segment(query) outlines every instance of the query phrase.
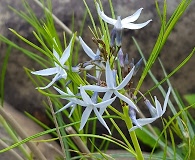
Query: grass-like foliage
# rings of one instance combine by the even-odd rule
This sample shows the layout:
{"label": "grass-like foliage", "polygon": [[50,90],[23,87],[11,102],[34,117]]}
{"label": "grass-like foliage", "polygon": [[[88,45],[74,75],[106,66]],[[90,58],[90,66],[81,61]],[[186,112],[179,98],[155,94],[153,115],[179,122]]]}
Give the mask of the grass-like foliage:
{"label": "grass-like foliage", "polygon": [[[100,0],[94,0],[94,5],[97,11],[99,17],[99,21],[95,21],[93,17],[94,16],[85,0],[83,0],[86,10],[81,26],[79,31],[74,31],[74,15],[72,18],[72,27],[70,29],[59,20],[52,12],[51,0],[43,1],[34,0],[35,3],[43,9],[44,16],[40,20],[36,15],[26,0],[20,2],[24,5],[25,11],[18,11],[10,6],[11,11],[12,10],[33,27],[33,34],[38,43],[34,43],[27,39],[13,28],[8,29],[25,43],[35,49],[37,53],[32,52],[23,48],[0,34],[0,40],[8,45],[3,64],[1,68],[0,91],[1,100],[0,115],[0,121],[15,142],[12,146],[7,146],[0,138],[0,144],[6,147],[0,151],[2,153],[11,150],[16,159],[24,159],[11,149],[18,147],[26,159],[30,159],[34,156],[41,160],[46,159],[42,153],[36,148],[34,139],[46,134],[50,134],[55,138],[46,140],[40,140],[37,142],[42,143],[56,140],[60,143],[62,156],[56,159],[107,159],[128,158],[133,157],[138,160],[147,159],[175,159],[179,160],[188,159],[195,159],[195,155],[193,151],[195,148],[195,133],[194,126],[195,122],[188,110],[194,107],[194,95],[186,95],[185,97],[189,103],[189,107],[183,103],[182,98],[172,86],[169,78],[183,67],[194,54],[195,48],[169,75],[165,69],[163,63],[158,57],[174,27],[190,4],[192,0],[182,0],[178,5],[172,15],[167,20],[167,4],[164,0],[164,5],[161,11],[157,0],[156,3],[156,10],[160,18],[161,26],[158,37],[151,53],[147,60],[135,38],[133,38],[134,44],[137,48],[140,54],[140,61],[134,62],[128,54],[123,54],[122,38],[124,29],[144,29],[145,25],[150,25],[151,20],[145,20],[145,22],[138,24],[134,23],[140,16],[142,8],[139,9],[132,15],[123,19],[115,16],[115,9],[112,4],[112,0],[108,1],[110,8],[111,18],[104,13],[104,7]],[[45,108],[49,118],[53,121],[55,128],[50,128],[27,113],[28,116],[35,121],[46,130],[31,136],[27,137],[20,126],[3,110],[4,88],[4,79],[10,54],[14,49],[18,49],[41,66],[41,70],[36,71],[32,68],[28,68],[24,67],[27,75],[31,80],[38,92],[42,93],[48,99],[42,104]],[[93,36],[92,41],[96,44],[96,49],[91,49],[82,38],[84,27],[90,30]],[[159,70],[164,74],[164,78],[159,82],[151,71],[154,63],[160,63],[161,67]],[[155,84],[152,88],[147,88],[148,92],[144,93],[141,92],[141,87],[147,74]],[[116,154],[106,154],[110,144],[115,145],[126,151],[126,153]],[[151,94],[153,89],[157,89],[161,94],[165,102],[161,105],[157,97],[152,98]],[[145,66],[138,83],[133,85],[133,80],[141,65]],[[147,118],[139,108],[138,101],[143,103],[147,108],[151,116]],[[151,123],[158,119],[162,119],[163,129],[155,128]],[[140,141],[152,149],[151,153],[143,153],[139,141]],[[168,107],[173,115],[166,119],[162,117]],[[56,29],[56,25],[60,26],[65,31],[61,36]],[[33,156],[29,154],[23,146],[26,143],[32,152]],[[124,134],[120,126],[121,124],[125,125],[128,135]],[[182,141],[179,146],[175,141],[175,135]],[[91,24],[85,24],[85,20],[88,16],[91,20]],[[81,52],[86,54],[87,59],[83,60]],[[97,124],[102,126],[102,131],[97,130]],[[114,132],[120,135],[120,139],[115,138]],[[114,106],[115,102],[120,108],[120,110]],[[109,27],[113,25],[113,29],[110,31]],[[163,86],[167,86],[165,90]]]}

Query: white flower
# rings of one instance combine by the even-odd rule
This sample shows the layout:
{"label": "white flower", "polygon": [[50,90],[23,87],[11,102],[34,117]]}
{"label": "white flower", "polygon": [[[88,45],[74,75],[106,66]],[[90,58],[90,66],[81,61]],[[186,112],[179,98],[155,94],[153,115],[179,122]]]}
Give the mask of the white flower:
{"label": "white flower", "polygon": [[143,23],[137,24],[131,23],[135,21],[139,18],[139,17],[143,8],[141,8],[138,10],[132,15],[125,18],[121,20],[121,17],[119,16],[115,19],[111,18],[104,14],[104,12],[100,10],[99,4],[97,3],[96,2],[97,6],[97,10],[100,17],[106,22],[112,25],[114,25],[114,27],[111,33],[111,40],[110,45],[113,46],[114,46],[116,40],[116,45],[120,47],[122,42],[122,29],[124,28],[133,30],[138,29],[140,29],[146,26],[151,20],[149,20]]}
{"label": "white flower", "polygon": [[100,52],[101,51],[97,50],[96,54],[90,49],[80,36],[79,35],[79,39],[83,49],[88,56],[93,60],[100,60]]}
{"label": "white flower", "polygon": [[110,24],[115,25],[113,26],[117,29],[124,29],[122,28],[131,29],[140,29],[144,27],[151,21],[153,20],[149,20],[143,23],[137,24],[131,23],[135,21],[139,18],[139,17],[143,8],[141,8],[138,10],[132,15],[125,18],[121,20],[120,16],[117,17],[117,20],[109,17],[105,15],[103,11],[101,11],[98,3],[96,3],[97,5],[97,10],[100,17],[106,22]]}
{"label": "white flower", "polygon": [[108,131],[111,135],[111,132],[109,128],[103,118],[101,114],[99,113],[98,108],[101,109],[99,108],[104,108],[111,104],[116,98],[117,97],[112,98],[108,100],[103,101],[98,103],[94,102],[96,98],[97,97],[93,97],[94,96],[96,96],[97,92],[94,92],[94,95],[92,96],[92,98],[89,97],[82,86],[80,88],[80,93],[82,97],[83,101],[86,104],[80,104],[80,102],[78,101],[74,101],[74,103],[76,103],[82,106],[85,106],[86,107],[82,115],[81,120],[80,130],[83,129],[83,128],[87,121],[92,111],[93,110],[96,115],[98,119],[102,124]]}
{"label": "white flower", "polygon": [[80,130],[84,127],[92,111],[93,110],[96,115],[98,119],[102,124],[108,131],[111,135],[111,132],[109,128],[104,120],[102,116],[99,112],[98,109],[103,108],[105,108],[113,102],[116,98],[116,97],[97,103],[96,101],[98,94],[97,96],[97,92],[94,92],[93,96],[90,98],[81,85],[80,88],[80,92],[82,99],[82,100],[79,99],[73,96],[75,96],[67,87],[67,90],[68,94],[55,87],[54,88],[62,95],[64,95],[65,96],[61,98],[64,99],[69,100],[70,102],[62,108],[55,113],[57,113],[63,110],[68,108],[69,107],[73,107],[70,114],[71,115],[75,108],[77,104],[81,106],[86,107],[82,115],[81,119]]}
{"label": "white flower", "polygon": [[39,87],[39,89],[44,89],[48,88],[57,81],[62,78],[66,79],[67,78],[67,74],[65,69],[63,68],[61,67],[63,67],[65,63],[68,59],[70,55],[71,47],[73,38],[72,38],[68,46],[64,51],[61,57],[60,59],[60,57],[58,53],[57,53],[55,49],[53,49],[53,53],[55,58],[58,62],[57,64],[54,60],[55,67],[45,69],[37,71],[32,71],[31,73],[36,75],[47,76],[53,75],[56,74],[52,80],[47,86],[43,87]]}
{"label": "white flower", "polygon": [[94,65],[96,66],[96,77],[98,77],[100,73],[99,70],[101,68],[103,68],[104,70],[105,67],[103,63],[101,62],[102,58],[101,58],[99,49],[98,48],[95,54],[90,47],[86,44],[80,36],[79,35],[79,39],[83,49],[87,55],[91,58],[92,62],[88,62],[83,64],[86,65],[85,69],[89,69],[88,68],[90,69],[95,66]]}
{"label": "white flower", "polygon": [[67,88],[67,93],[64,92],[58,88],[54,86],[54,89],[64,97],[60,97],[63,99],[70,100],[70,102],[68,103],[56,112],[54,113],[56,114],[70,107],[72,107],[71,111],[69,115],[69,118],[71,116],[76,107],[76,103],[72,102],[71,103],[71,99],[76,99],[74,94],[73,94],[67,86],[66,90]]}
{"label": "white flower", "polygon": [[153,122],[160,117],[155,117],[153,118],[142,118],[136,119],[132,122],[137,126],[133,126],[129,131],[130,132],[138,128],[140,128],[141,130],[142,126],[149,124]]}
{"label": "white flower", "polygon": [[[113,93],[119,98],[138,111],[137,107],[136,106],[133,102],[133,101],[128,98],[127,97],[123,95],[119,92],[118,91],[124,88],[128,83],[132,77],[134,72],[134,66],[132,69],[128,74],[118,86],[116,86],[116,72],[111,70],[108,60],[106,63],[106,82],[107,86],[104,87],[95,85],[87,85],[82,87],[86,90],[89,90],[99,92],[106,92],[104,96],[103,101],[106,100],[110,99]],[[100,111],[101,113],[104,111]]]}
{"label": "white flower", "polygon": [[[134,118],[133,122],[134,121],[133,123],[137,126],[132,127],[129,131],[130,132],[138,128],[140,128],[145,125],[149,124],[153,122],[164,114],[166,110],[168,101],[169,99],[169,97],[171,90],[170,86],[166,95],[163,107],[162,109],[160,102],[157,99],[155,95],[154,99],[155,97],[155,104],[156,108],[147,100],[146,99],[145,103],[149,109],[150,112],[152,116],[152,118],[140,118],[135,120]],[[131,115],[130,116],[131,118]]]}

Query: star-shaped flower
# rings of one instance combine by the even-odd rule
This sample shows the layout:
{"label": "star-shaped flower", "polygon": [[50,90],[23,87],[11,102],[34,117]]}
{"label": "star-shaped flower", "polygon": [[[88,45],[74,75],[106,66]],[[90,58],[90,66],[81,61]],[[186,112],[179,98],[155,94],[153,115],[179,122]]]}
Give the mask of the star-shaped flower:
{"label": "star-shaped flower", "polygon": [[70,107],[72,107],[71,111],[69,115],[70,118],[72,114],[75,109],[77,104],[73,102],[71,102],[71,99],[76,99],[74,94],[73,94],[67,86],[66,90],[67,88],[67,93],[64,92],[58,88],[54,86],[54,89],[64,97],[60,97],[63,99],[70,100],[70,102],[68,103],[56,112],[54,113],[56,114]]}
{"label": "star-shaped flower", "polygon": [[98,49],[96,53],[95,53],[90,49],[92,48],[89,48],[87,44],[83,41],[83,40],[79,35],[79,39],[83,49],[88,56],[93,60],[100,60],[101,59],[100,56],[100,52]]}
{"label": "star-shaped flower", "polygon": [[[145,103],[147,106],[150,112],[152,117],[150,118],[143,118],[135,119],[133,118],[133,122],[136,126],[133,127],[129,130],[130,132],[138,128],[140,128],[145,125],[149,124],[153,122],[164,114],[166,110],[167,104],[169,99],[170,91],[171,93],[171,89],[170,86],[166,95],[163,107],[163,109],[160,103],[157,99],[155,95],[154,99],[155,97],[155,104],[156,108],[151,104],[149,100],[147,100],[146,98]],[[131,114],[130,117],[134,117],[133,114],[129,113]]]}
{"label": "star-shaped flower", "polygon": [[74,105],[71,111],[71,115],[74,110],[77,104],[81,106],[86,107],[82,115],[81,119],[80,130],[84,127],[92,111],[93,110],[96,115],[98,119],[102,124],[108,131],[111,135],[111,131],[110,130],[99,111],[100,108],[105,108],[113,102],[116,98],[117,97],[110,98],[112,99],[107,100],[97,103],[97,99],[98,93],[96,92],[94,92],[93,96],[90,98],[88,94],[87,94],[82,86],[80,86],[80,94],[82,98],[82,100],[72,96],[74,95],[70,90],[66,90],[68,91],[68,94],[55,87],[54,88],[62,95],[66,95],[61,99],[66,99],[70,101],[69,103],[62,108],[55,113],[57,113]]}
{"label": "star-shaped flower", "polygon": [[115,19],[111,18],[104,14],[104,12],[100,10],[99,4],[97,3],[96,2],[97,6],[97,10],[100,17],[106,22],[110,24],[115,25],[113,26],[117,29],[122,29],[124,28],[133,30],[134,29],[140,29],[144,27],[151,21],[153,20],[149,20],[143,23],[137,24],[131,23],[135,21],[139,18],[139,17],[143,8],[141,8],[138,10],[132,15],[125,18],[121,20],[121,17],[119,16]]}
{"label": "star-shaped flower", "polygon": [[[105,72],[106,78],[106,82],[107,86],[104,87],[95,85],[87,85],[82,87],[86,90],[89,90],[99,92],[106,92],[104,96],[103,101],[111,98],[112,94],[114,94],[119,98],[138,111],[137,107],[136,106],[132,100],[131,100],[127,97],[123,95],[118,91],[122,89],[128,84],[128,83],[132,77],[134,72],[134,66],[131,70],[123,80],[117,87],[116,84],[116,71],[112,71],[110,67],[108,60],[106,63],[106,68]],[[105,111],[100,111],[101,113]]]}
{"label": "star-shaped flower", "polygon": [[138,29],[140,29],[146,26],[151,20],[149,20],[143,23],[137,24],[131,23],[135,21],[139,18],[139,17],[143,8],[141,8],[138,10],[132,15],[125,18],[121,20],[121,17],[119,16],[115,19],[111,18],[104,14],[104,12],[100,10],[99,4],[97,3],[96,2],[97,6],[97,10],[100,17],[106,22],[112,25],[114,25],[114,27],[111,33],[111,46],[113,46],[116,39],[116,44],[117,46],[121,46],[122,36],[122,29],[124,28],[133,30]]}
{"label": "star-shaped flower", "polygon": [[63,67],[65,63],[68,59],[70,55],[71,47],[73,38],[72,38],[68,46],[64,51],[61,57],[61,59],[59,55],[53,47],[53,53],[55,58],[58,62],[57,64],[54,60],[54,63],[55,67],[45,69],[37,71],[32,71],[31,73],[35,75],[48,76],[56,74],[52,80],[47,86],[43,87],[39,87],[39,89],[44,89],[48,88],[57,81],[63,78],[65,79],[67,78],[67,74],[65,69],[63,68],[61,67]]}
{"label": "star-shaped flower", "polygon": [[[108,100],[103,101],[98,103],[96,102],[97,96],[98,95],[96,91],[93,95],[91,99],[85,91],[83,87],[81,85],[80,89],[80,92],[83,100],[85,103],[85,105],[81,105],[86,107],[85,110],[82,115],[81,119],[81,123],[80,130],[83,129],[83,128],[86,123],[88,118],[92,111],[93,110],[96,115],[98,119],[102,124],[108,131],[111,135],[111,132],[109,128],[104,120],[102,116],[99,112],[98,109],[106,107],[112,103],[116,98],[117,97],[114,97]],[[75,103],[77,103],[76,101]]]}
{"label": "star-shaped flower", "polygon": [[88,95],[89,94],[87,94],[82,86],[80,86],[80,93],[82,97],[83,101],[82,102],[79,100],[70,100],[73,102],[82,106],[86,107],[82,115],[81,120],[80,131],[84,127],[92,111],[93,110],[96,115],[98,119],[102,124],[108,131],[111,135],[111,132],[109,128],[99,112],[98,109],[107,107],[109,105],[117,98],[115,97],[108,100],[103,101],[98,103],[96,103],[97,96],[97,92],[94,92],[94,93],[91,99]]}
{"label": "star-shaped flower", "polygon": [[90,68],[94,67],[95,64],[96,66],[96,77],[98,77],[99,73],[99,69],[101,68],[105,68],[104,64],[101,62],[102,58],[101,58],[99,49],[98,48],[95,54],[90,47],[85,43],[81,37],[79,37],[79,39],[83,49],[87,55],[91,58],[91,61],[84,63],[84,64],[86,67],[92,69]]}

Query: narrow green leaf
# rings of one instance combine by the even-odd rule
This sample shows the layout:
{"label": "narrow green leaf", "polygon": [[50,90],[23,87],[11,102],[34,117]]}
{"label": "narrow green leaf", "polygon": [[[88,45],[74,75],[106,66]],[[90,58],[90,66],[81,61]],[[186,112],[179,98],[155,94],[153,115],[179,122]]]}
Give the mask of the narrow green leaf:
{"label": "narrow green leaf", "polygon": [[85,6],[87,10],[87,11],[92,23],[92,25],[96,35],[98,35],[95,22],[91,12],[85,0],[83,0]]}
{"label": "narrow green leaf", "polygon": [[4,85],[6,73],[7,68],[8,64],[9,57],[11,52],[12,47],[10,44],[6,51],[4,60],[3,61],[2,67],[1,67],[2,69],[0,71],[0,98],[1,104],[3,107],[4,97]]}

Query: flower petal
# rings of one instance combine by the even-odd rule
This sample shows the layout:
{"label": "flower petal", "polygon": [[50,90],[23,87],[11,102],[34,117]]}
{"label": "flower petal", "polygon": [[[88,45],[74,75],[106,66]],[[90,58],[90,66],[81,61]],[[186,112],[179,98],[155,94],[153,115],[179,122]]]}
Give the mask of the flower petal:
{"label": "flower petal", "polygon": [[80,93],[84,102],[88,104],[92,104],[92,100],[91,99],[85,91],[83,87],[81,85],[80,87]]}
{"label": "flower petal", "polygon": [[106,65],[106,81],[107,87],[113,89],[115,87],[114,84],[115,79],[114,79],[113,75],[113,71],[111,70],[109,62],[107,60]]}
{"label": "flower petal", "polygon": [[122,20],[122,24],[124,25],[128,23],[136,21],[139,17],[143,8],[141,8],[137,10],[134,14],[123,19]]}
{"label": "flower petal", "polygon": [[143,127],[138,123],[137,119],[132,119],[133,124],[136,126],[138,126],[136,127],[141,129]]}
{"label": "flower petal", "polygon": [[67,90],[68,94],[62,91],[56,87],[54,85],[54,90],[55,88],[57,92],[58,91],[61,95],[64,95],[68,97],[60,97],[63,99],[70,100],[68,101],[72,102],[72,104],[76,105],[77,104],[83,106],[87,106],[87,104],[83,101],[74,97],[75,95],[71,92],[69,88],[67,86]]}
{"label": "flower petal", "polygon": [[102,116],[105,111],[107,107],[108,106],[102,106],[99,110],[100,116],[101,114]]}
{"label": "flower petal", "polygon": [[133,30],[136,29],[140,29],[144,27],[150,22],[153,20],[149,20],[146,22],[138,24],[130,23],[129,23],[122,26],[124,28]]}
{"label": "flower petal", "polygon": [[152,118],[143,118],[137,119],[137,122],[142,126],[143,126],[147,124],[149,124],[153,122],[158,118],[156,117]]}
{"label": "flower petal", "polygon": [[113,25],[115,24],[117,20],[111,18],[105,15],[103,11],[101,11],[98,3],[96,3],[97,7],[97,10],[100,17],[106,22]]}
{"label": "flower petal", "polygon": [[64,51],[60,59],[60,64],[63,65],[64,65],[64,64],[68,59],[69,58],[71,49],[73,37],[72,38],[68,46]]}
{"label": "flower petal", "polygon": [[105,94],[102,100],[102,101],[106,101],[106,100],[110,99],[113,93],[113,91],[109,90],[105,93]]}
{"label": "flower petal", "polygon": [[68,100],[72,102],[81,106],[85,106],[83,107],[88,106],[88,104],[81,100],[76,98],[65,98]]}
{"label": "flower petal", "polygon": [[80,36],[79,35],[79,39],[83,49],[88,56],[93,60],[95,60],[95,58],[96,54],[90,49]]}
{"label": "flower petal", "polygon": [[68,78],[67,77],[67,72],[62,68],[60,68],[58,73],[60,74],[59,78],[56,80],[59,80],[63,78],[64,79]]}
{"label": "flower petal", "polygon": [[77,104],[73,104],[72,107],[71,111],[68,117],[70,118],[73,113],[74,109],[75,111],[76,105]]}
{"label": "flower petal", "polygon": [[144,101],[144,102],[148,108],[150,113],[152,117],[155,117],[157,114],[156,108],[152,105],[148,99],[147,99],[145,100]]}
{"label": "flower petal", "polygon": [[[113,93],[114,92],[108,91],[107,91],[104,96],[102,100],[103,101],[109,100],[111,97]],[[99,113],[102,115],[106,109],[107,107],[108,106],[103,106],[101,107],[100,108]]]}
{"label": "flower petal", "polygon": [[58,73],[56,72],[58,71],[56,67],[52,67],[54,68],[49,68],[37,71],[32,71],[31,73],[35,75],[48,76]]}
{"label": "flower petal", "polygon": [[141,128],[141,126],[138,122],[136,118],[136,114],[135,109],[130,106],[129,107],[129,114],[132,121],[134,125],[138,127],[139,128]]}
{"label": "flower petal", "polygon": [[155,102],[157,114],[158,117],[162,116],[162,108],[160,103],[157,99],[155,95],[154,99],[155,97]]}
{"label": "flower petal", "polygon": [[83,113],[81,119],[80,129],[78,130],[82,130],[86,123],[91,113],[92,109],[91,107],[86,107],[86,108]]}
{"label": "flower petal", "polygon": [[58,88],[54,86],[53,87],[56,91],[62,95],[68,96],[69,95]]}
{"label": "flower petal", "polygon": [[59,62],[60,58],[59,55],[55,49],[53,47],[53,54],[57,61],[58,60]]}
{"label": "flower petal", "polygon": [[111,134],[111,132],[109,128],[104,120],[98,111],[97,108],[94,108],[94,111],[98,119],[104,127],[108,130],[109,134]]}
{"label": "flower petal", "polygon": [[72,92],[68,87],[66,87],[67,93],[70,95],[75,96]]}
{"label": "flower petal", "polygon": [[58,78],[59,80],[59,76],[61,75],[57,74],[55,76],[49,84],[44,87],[38,87],[36,88],[42,89],[46,89],[53,85],[57,80]]}
{"label": "flower petal", "polygon": [[56,114],[70,107],[75,103],[72,102],[70,102],[63,107],[54,113]]}
{"label": "flower petal", "polygon": [[[158,117],[154,118],[143,118],[137,119],[137,123],[142,127],[143,126],[151,123],[155,121]],[[133,127],[128,131],[130,132],[140,127],[136,126],[135,126]]]}
{"label": "flower petal", "polygon": [[116,90],[120,90],[124,88],[130,80],[132,78],[134,71],[134,66],[128,74],[119,85],[119,86],[116,87]]}
{"label": "flower petal", "polygon": [[134,103],[128,98],[117,91],[115,89],[114,93],[115,95],[125,102],[130,106],[136,110],[138,112],[139,112],[138,109]]}
{"label": "flower petal", "polygon": [[116,96],[108,100],[100,102],[101,103],[94,104],[94,107],[99,108],[101,108],[105,106],[107,107],[109,105],[116,99]]}
{"label": "flower petal", "polygon": [[170,91],[171,93],[171,88],[170,86],[166,95],[164,103],[163,108],[162,114],[164,114],[166,110],[167,104],[169,99]]}
{"label": "flower petal", "polygon": [[[95,85],[86,85],[81,87],[83,87],[83,89],[93,91],[101,92],[105,92],[109,90],[107,87],[103,87]],[[79,86],[79,88],[80,88],[80,87]]]}

